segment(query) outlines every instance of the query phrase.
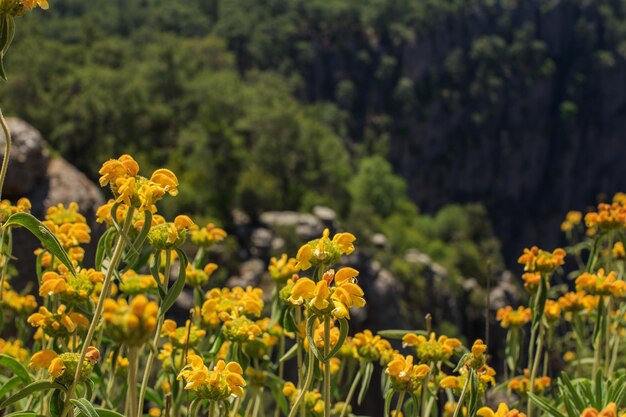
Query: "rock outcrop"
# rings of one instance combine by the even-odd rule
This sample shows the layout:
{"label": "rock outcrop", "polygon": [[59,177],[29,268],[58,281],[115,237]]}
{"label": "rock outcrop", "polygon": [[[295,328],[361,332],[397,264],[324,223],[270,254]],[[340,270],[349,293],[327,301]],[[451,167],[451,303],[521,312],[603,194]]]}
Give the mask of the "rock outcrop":
{"label": "rock outcrop", "polygon": [[[8,117],[7,121],[12,137],[12,145],[8,170],[2,197],[4,199],[16,200],[21,197],[28,197],[32,204],[32,214],[41,219],[49,207],[61,203],[66,205],[74,201],[78,203],[94,233],[91,244],[86,248],[87,254],[86,259],[93,259],[93,253],[100,228],[95,221],[95,209],[105,201],[99,188],[77,169],[60,157],[51,157],[47,144],[40,133],[32,126],[20,119]],[[16,265],[22,276],[35,276],[35,265],[33,252],[38,246],[36,239],[26,231],[17,229],[15,235],[14,254],[17,258]],[[0,157],[4,156],[5,142],[4,135],[0,133]],[[22,285],[15,283],[18,289],[26,283],[25,279]]]}

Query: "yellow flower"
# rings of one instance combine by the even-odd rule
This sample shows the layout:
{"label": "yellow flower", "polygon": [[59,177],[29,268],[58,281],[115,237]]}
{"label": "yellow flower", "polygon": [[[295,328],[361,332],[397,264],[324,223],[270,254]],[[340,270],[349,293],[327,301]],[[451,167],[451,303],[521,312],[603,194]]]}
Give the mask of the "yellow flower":
{"label": "yellow flower", "polygon": [[260,317],[264,305],[263,300],[263,291],[259,288],[247,287],[245,290],[239,287],[232,288],[234,289],[224,288],[220,289],[216,288],[212,289],[206,294],[207,298],[200,311],[203,324],[210,328],[215,328],[221,323],[229,320],[233,317],[241,315]]}
{"label": "yellow flower", "polygon": [[436,339],[436,335],[433,331],[428,339],[422,335],[417,335],[414,333],[408,333],[402,338],[403,347],[410,346],[415,347],[418,358],[423,362],[428,363],[432,361],[436,362],[449,359],[462,345],[460,340],[443,335]]}
{"label": "yellow flower", "polygon": [[221,401],[226,399],[233,395],[242,397],[244,393],[243,389],[246,385],[243,375],[243,371],[239,363],[233,362],[226,363],[221,359],[211,372],[205,365],[202,358],[194,354],[189,354],[187,359],[188,363],[180,372],[177,379],[186,381],[185,389],[195,391],[200,398],[204,398],[216,401]]}
{"label": "yellow flower", "polygon": [[234,342],[243,342],[252,341],[263,332],[258,325],[245,316],[238,316],[224,322],[223,333],[225,339]]}
{"label": "yellow flower", "polygon": [[31,10],[38,6],[42,9],[47,10],[49,7],[48,0],[22,0],[22,4],[27,10]]}
{"label": "yellow flower", "polygon": [[524,280],[524,287],[532,294],[537,290],[541,281],[541,273],[537,272],[527,272],[522,275],[522,279]]}
{"label": "yellow flower", "polygon": [[453,376],[446,376],[440,381],[439,386],[444,389],[458,389],[460,386],[460,384],[457,377]]}
{"label": "yellow flower", "polygon": [[[530,373],[528,369],[524,369],[524,376],[518,376],[511,379],[508,384],[508,388],[513,391],[514,391],[519,395],[526,395],[530,390]],[[536,376],[534,382],[533,393],[541,393],[550,386],[551,382],[551,378],[547,376]]]}
{"label": "yellow flower", "polygon": [[525,414],[520,412],[515,409],[509,410],[508,406],[504,403],[500,403],[495,413],[491,408],[487,407],[483,407],[478,410],[476,414],[481,417],[525,417]]}
{"label": "yellow flower", "polygon": [[530,322],[532,318],[532,314],[530,308],[525,308],[521,305],[516,311],[510,306],[505,306],[507,307],[501,308],[497,311],[496,320],[501,322],[501,326],[504,328],[515,327],[520,327]]}
{"label": "yellow flower", "polygon": [[561,310],[561,306],[558,301],[550,300],[546,300],[544,311],[544,315],[548,321],[548,322],[552,322],[556,321],[560,318]]}
{"label": "yellow flower", "polygon": [[144,295],[138,295],[131,300],[129,305],[125,299],[114,300],[109,298],[105,300],[103,318],[105,333],[112,339],[119,343],[124,343],[130,346],[140,346],[149,339],[156,328],[158,307],[156,303],[148,300]]}
{"label": "yellow flower", "polygon": [[78,268],[76,275],[72,275],[65,267],[60,268],[60,273],[50,271],[43,274],[39,291],[39,295],[43,297],[60,294],[69,299],[74,299],[79,301],[83,301],[93,295],[96,290],[96,284],[104,282],[104,273],[91,269],[86,269]]}
{"label": "yellow flower", "polygon": [[208,263],[203,269],[199,269],[195,268],[192,264],[188,264],[186,270],[185,278],[186,282],[189,286],[199,288],[206,284],[214,271],[218,269],[218,265],[213,263]]}
{"label": "yellow flower", "polygon": [[[73,382],[80,357],[80,353],[66,353],[58,354],[52,350],[47,349],[37,352],[32,357],[29,366],[36,370],[47,368],[52,380],[68,386]],[[100,355],[97,348],[90,346],[87,351],[79,379],[79,383],[88,379],[91,373],[93,366],[98,362]]]}
{"label": "yellow flower", "polygon": [[165,320],[162,326],[162,330],[161,335],[168,337],[173,346],[186,349],[187,345],[194,346],[198,344],[206,334],[206,331],[198,328],[192,324],[190,327],[190,322],[188,319],[184,327],[178,327],[175,321],[171,320]]}
{"label": "yellow flower", "polygon": [[151,245],[157,250],[172,249],[178,247],[184,243],[188,232],[191,226],[193,226],[193,221],[188,216],[180,215],[175,218],[174,222],[169,222],[160,224],[153,226],[148,234],[148,239]]}
{"label": "yellow flower", "polygon": [[529,272],[540,272],[545,274],[549,274],[564,263],[564,259],[566,252],[560,248],[555,249],[553,252],[544,251],[535,246],[530,249],[524,249],[524,253],[519,258],[517,262],[524,265],[524,271]]}
{"label": "yellow flower", "polygon": [[273,280],[280,283],[283,283],[294,276],[298,271],[296,267],[297,261],[295,258],[288,258],[287,254],[282,254],[279,260],[278,258],[272,257],[268,269]]}
{"label": "yellow flower", "polygon": [[563,232],[567,232],[571,230],[581,222],[582,218],[582,213],[578,211],[569,211],[567,214],[565,219],[561,225],[561,229]]}
{"label": "yellow flower", "polygon": [[120,291],[129,295],[133,295],[144,294],[156,290],[158,284],[151,274],[139,274],[130,268],[120,276]]}
{"label": "yellow flower", "polygon": [[8,289],[3,291],[2,302],[1,301],[2,306],[14,312],[19,315],[24,315],[32,313],[36,309],[37,305],[36,298],[32,295],[25,295],[23,296],[8,287]]}
{"label": "yellow flower", "polygon": [[29,355],[29,351],[23,347],[21,340],[5,340],[0,337],[0,353],[10,356],[16,359],[21,362],[25,362]]}
{"label": "yellow flower", "polygon": [[615,244],[612,249],[612,254],[615,258],[619,259],[623,259],[626,258],[626,251],[622,242],[620,241],[616,243]]}
{"label": "yellow flower", "polygon": [[615,402],[611,402],[601,411],[599,411],[593,407],[589,407],[583,410],[580,417],[617,417],[617,407]]}
{"label": "yellow flower", "polygon": [[380,361],[394,351],[391,345],[387,340],[383,339],[378,335],[374,336],[370,330],[364,330],[363,332],[355,334],[354,338],[352,340],[357,352],[358,356],[364,360],[373,362],[376,361]]}
{"label": "yellow flower", "polygon": [[416,391],[424,378],[426,377],[430,370],[429,366],[423,364],[419,365],[414,365],[412,355],[404,356],[397,353],[387,365],[385,372],[390,378],[392,386],[396,391],[403,392],[412,392]]}
{"label": "yellow flower", "polygon": [[310,241],[301,247],[298,252],[296,258],[297,262],[296,267],[299,271],[308,269],[312,266],[325,265],[331,265],[337,263],[342,254],[348,255],[354,251],[353,241],[357,239],[351,233],[337,233],[331,241],[329,229],[325,229],[321,238]]}
{"label": "yellow flower", "polygon": [[166,169],[159,169],[155,171],[149,179],[138,175],[139,167],[136,161],[130,155],[123,155],[118,159],[112,159],[104,163],[99,172],[101,176],[99,181],[101,186],[110,185],[116,202],[139,208],[140,211],[151,210],[155,203],[159,200],[167,193],[173,196],[177,195],[178,191],[178,181],[174,173]]}
{"label": "yellow flower", "polygon": [[74,312],[66,314],[67,306],[61,304],[55,313],[51,313],[45,306],[40,307],[38,312],[33,314],[28,318],[27,322],[33,326],[41,328],[49,335],[61,337],[74,333],[79,326],[85,328],[89,326],[89,321],[86,317],[79,313]]}
{"label": "yellow flower", "polygon": [[592,235],[599,231],[605,231],[623,228],[626,220],[626,208],[623,201],[619,199],[611,204],[602,203],[597,206],[597,211],[593,212],[587,213],[584,218],[586,226],[589,227],[588,234]]}
{"label": "yellow flower", "polygon": [[617,279],[617,275],[613,270],[606,275],[604,269],[600,268],[596,274],[592,274],[585,272],[576,279],[576,289],[579,291],[583,290],[594,295],[612,295],[616,297],[622,296],[626,291],[626,282]]}
{"label": "yellow flower", "polygon": [[211,246],[216,243],[221,241],[228,235],[223,229],[217,227],[212,223],[208,223],[204,228],[192,227],[191,230],[191,239],[194,244],[201,247],[207,247]]}

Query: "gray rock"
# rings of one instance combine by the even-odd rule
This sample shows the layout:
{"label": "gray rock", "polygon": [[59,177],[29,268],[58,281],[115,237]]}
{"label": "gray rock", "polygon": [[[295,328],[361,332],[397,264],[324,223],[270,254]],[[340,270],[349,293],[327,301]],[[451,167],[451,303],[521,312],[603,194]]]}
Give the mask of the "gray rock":
{"label": "gray rock", "polygon": [[374,233],[370,238],[370,242],[376,247],[380,249],[382,249],[386,248],[388,244],[388,240],[386,236],[384,234],[380,233]]}
{"label": "gray rock", "polygon": [[410,249],[406,251],[404,258],[406,262],[409,262],[429,266],[433,263],[432,259],[427,255],[421,252],[416,249]]}
{"label": "gray rock", "polygon": [[313,215],[317,217],[325,226],[330,227],[335,227],[336,215],[335,211],[328,207],[324,206],[314,206],[312,210]]}
{"label": "gray rock", "polygon": [[[12,142],[11,152],[7,174],[4,186],[3,195],[11,198],[21,197],[30,193],[45,176],[49,158],[49,154],[46,143],[43,138],[40,132],[32,126],[21,119],[13,118],[8,118],[7,123],[11,132]],[[6,143],[4,134],[0,129],[0,154],[3,158]]]}

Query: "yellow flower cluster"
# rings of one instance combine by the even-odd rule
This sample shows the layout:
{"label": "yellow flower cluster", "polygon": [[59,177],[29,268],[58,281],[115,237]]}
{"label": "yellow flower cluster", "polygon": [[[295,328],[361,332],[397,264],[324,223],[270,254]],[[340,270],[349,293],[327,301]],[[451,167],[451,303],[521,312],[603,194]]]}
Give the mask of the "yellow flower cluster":
{"label": "yellow flower cluster", "polygon": [[390,361],[397,352],[394,350],[389,342],[378,335],[374,336],[370,330],[365,330],[362,332],[358,333],[353,337],[352,342],[356,349],[356,352],[361,359],[371,362],[379,362],[384,366]]}
{"label": "yellow flower cluster", "polygon": [[187,285],[196,288],[200,288],[206,284],[213,273],[218,269],[218,265],[214,263],[207,263],[203,269],[199,269],[190,264],[187,265],[185,278]]}
{"label": "yellow flower cluster", "polygon": [[289,258],[286,254],[282,254],[280,258],[272,257],[269,264],[268,269],[270,275],[275,282],[282,284],[286,283],[288,279],[292,278],[298,271],[297,264],[297,260],[294,258]]}
{"label": "yellow flower cluster", "polygon": [[615,402],[611,402],[602,410],[600,411],[595,408],[591,407],[587,407],[587,408],[583,410],[580,417],[617,417],[617,406]]}
{"label": "yellow flower cluster", "polygon": [[186,324],[182,327],[178,327],[175,321],[170,319],[163,321],[161,336],[168,337],[174,347],[185,348],[188,346],[196,346],[206,334],[206,331],[198,328],[187,320]]}
{"label": "yellow flower cluster", "polygon": [[430,371],[430,367],[423,364],[417,365],[413,364],[413,356],[410,355],[404,356],[400,354],[396,354],[388,364],[385,370],[385,374],[389,376],[392,387],[399,392],[416,392]]}
{"label": "yellow flower cluster", "polygon": [[[35,353],[32,357],[29,366],[36,370],[47,368],[52,380],[68,386],[73,382],[80,356],[78,353],[71,353],[71,352],[59,354],[52,350],[48,349]],[[85,382],[89,377],[93,367],[100,359],[100,353],[97,348],[90,346],[87,351],[80,375],[79,382]]]}
{"label": "yellow flower cluster", "polygon": [[255,358],[259,359],[264,357],[269,351],[269,349],[277,344],[282,333],[283,335],[283,330],[278,323],[274,323],[270,328],[271,319],[267,317],[256,322],[256,326],[260,329],[262,333],[252,340],[247,341],[244,346],[244,352],[251,358]]}
{"label": "yellow flower cluster", "polygon": [[620,229],[624,227],[626,220],[626,205],[624,200],[619,195],[615,195],[613,204],[602,203],[597,206],[597,211],[587,213],[584,218],[586,226],[588,227],[587,234],[593,235],[599,231],[606,231]]}
{"label": "yellow flower cluster", "polygon": [[296,257],[297,262],[296,267],[299,270],[306,270],[313,266],[323,265],[328,266],[332,265],[338,262],[342,254],[349,255],[354,251],[354,247],[353,243],[357,238],[350,233],[339,233],[334,235],[331,240],[329,236],[329,229],[325,229],[321,238],[313,240],[302,246],[299,250]]}
{"label": "yellow flower cluster", "polygon": [[126,154],[117,159],[112,159],[104,163],[102,167],[99,171],[100,177],[99,182],[102,187],[109,185],[116,201],[137,208],[141,211],[148,210],[152,210],[152,206],[167,193],[173,196],[177,195],[178,191],[178,180],[174,173],[167,169],[159,169],[153,172],[149,179],[145,177],[138,175],[139,169],[138,163],[129,155]]}
{"label": "yellow flower cluster", "polygon": [[21,340],[7,340],[0,338],[0,353],[7,355],[16,359],[21,362],[24,362],[30,357],[29,350],[24,348]]}
{"label": "yellow flower cluster", "polygon": [[[62,203],[51,207],[47,210],[47,214],[43,223],[47,227],[54,233],[63,247],[67,249],[77,247],[82,244],[88,244],[91,240],[91,231],[84,216],[79,213],[79,208],[77,203],[73,202],[66,208]],[[76,261],[78,262],[82,261],[82,256]]]}
{"label": "yellow flower cluster", "polygon": [[[358,271],[352,268],[347,267],[339,269],[336,274],[333,269],[326,271],[320,281],[316,282],[308,278],[298,278],[291,287],[289,281],[287,288],[291,288],[291,293],[287,300],[294,305],[302,305],[305,303],[308,308],[312,308],[316,313],[323,314],[331,314],[338,319],[350,318],[349,311],[350,307],[363,307],[365,303],[363,291],[357,283],[356,278],[358,275]],[[335,286],[331,287],[330,285],[334,280]]]}
{"label": "yellow flower cluster", "polygon": [[557,301],[561,307],[563,311],[570,312],[578,312],[583,310],[592,311],[596,308],[599,302],[598,296],[590,295],[584,291],[578,291],[576,292],[569,292],[560,297]]}
{"label": "yellow flower cluster", "polygon": [[262,299],[263,291],[258,288],[247,287],[246,289],[236,287],[232,289],[227,288],[217,289],[211,289],[206,295],[207,299],[203,304],[201,310],[202,323],[209,328],[215,328],[221,323],[229,320],[233,316],[245,315],[249,316],[260,317],[264,304]]}
{"label": "yellow flower cluster", "polygon": [[3,224],[11,215],[19,212],[23,212],[28,213],[32,207],[29,199],[25,198],[20,198],[14,206],[9,200],[4,200],[0,201],[0,224]]}
{"label": "yellow flower cluster", "polygon": [[504,403],[500,403],[496,411],[488,407],[483,407],[479,409],[476,413],[479,417],[526,417],[526,414],[520,412],[516,409],[509,410],[508,406]]}
{"label": "yellow flower cluster", "polygon": [[[324,414],[324,402],[321,395],[317,389],[306,392],[304,396],[305,411],[307,416],[316,417],[322,417]],[[287,382],[283,387],[283,394],[293,406],[300,392],[300,390],[291,382]]]}
{"label": "yellow flower cluster", "polygon": [[612,271],[606,274],[604,269],[600,268],[597,273],[593,274],[585,272],[576,279],[576,289],[579,291],[585,291],[593,295],[600,295],[602,296],[611,295],[615,297],[621,297],[626,291],[626,282],[621,280],[617,280],[617,276],[616,272]]}
{"label": "yellow flower cluster", "polygon": [[[530,378],[530,373],[528,369],[524,369],[524,376],[518,376],[511,379],[508,384],[508,388],[516,393],[521,396],[526,395],[530,390],[531,385]],[[545,390],[550,387],[551,382],[551,378],[547,376],[542,376],[540,377],[535,377],[534,382],[534,386],[532,392],[540,394]]]}
{"label": "yellow flower cluster", "polygon": [[38,312],[31,315],[28,319],[28,323],[43,330],[47,335],[61,337],[66,336],[75,332],[78,327],[85,328],[89,327],[89,321],[83,314],[75,312],[66,313],[67,306],[62,304],[58,308],[54,314],[45,307],[41,306]]}
{"label": "yellow flower cluster", "polygon": [[1,304],[3,307],[8,309],[19,315],[24,315],[32,313],[37,307],[37,303],[35,298],[32,294],[22,295],[13,290],[7,282],[5,282],[5,289],[3,292]]}
{"label": "yellow flower cluster", "polygon": [[226,231],[222,229],[217,227],[212,223],[208,223],[205,227],[200,228],[196,226],[192,228],[190,233],[191,237],[191,241],[196,245],[200,247],[206,248],[225,239],[227,235]]}
{"label": "yellow flower cluster", "polygon": [[121,292],[130,295],[134,295],[150,293],[157,288],[157,283],[153,276],[149,274],[140,274],[133,270],[130,269],[121,275],[119,288]]}
{"label": "yellow flower cluster", "polygon": [[112,339],[117,342],[131,346],[140,346],[150,338],[155,330],[157,325],[157,317],[158,307],[156,303],[148,300],[144,295],[138,295],[131,300],[129,305],[125,299],[121,298],[117,300],[111,299],[106,299],[104,305],[104,311],[103,316],[105,333]]}
{"label": "yellow flower cluster", "polygon": [[76,271],[76,275],[72,275],[64,266],[61,266],[58,273],[51,271],[46,272],[42,275],[39,296],[46,297],[59,294],[66,299],[71,300],[83,301],[91,297],[97,296],[99,290],[104,279],[104,274],[93,269],[86,269],[80,268]]}
{"label": "yellow flower cluster", "polygon": [[544,316],[548,322],[553,322],[557,321],[560,317],[562,308],[558,301],[552,300],[546,300],[544,308]]}
{"label": "yellow flower cluster", "polygon": [[177,379],[186,381],[185,389],[195,391],[198,397],[216,401],[227,400],[231,395],[242,397],[244,393],[243,389],[246,385],[243,375],[243,371],[240,365],[235,362],[230,362],[226,364],[223,360],[219,360],[211,372],[204,363],[202,357],[194,354],[189,354],[187,358],[188,363],[180,372]]}
{"label": "yellow flower cluster", "polygon": [[566,232],[571,230],[581,223],[582,217],[582,213],[579,211],[569,211],[566,215],[565,219],[561,225],[561,231]]}
{"label": "yellow flower cluster", "polygon": [[534,245],[531,249],[524,249],[523,253],[519,258],[517,262],[524,265],[524,271],[529,272],[539,272],[545,274],[549,274],[551,273],[560,266],[564,264],[564,260],[566,253],[563,249],[559,248],[556,249],[552,252],[542,250],[535,246]]}
{"label": "yellow flower cluster", "polygon": [[532,317],[531,309],[520,306],[516,311],[510,306],[505,306],[507,307],[501,308],[497,311],[496,320],[500,322],[503,328],[516,327],[521,327],[530,322]]}
{"label": "yellow flower cluster", "polygon": [[262,331],[258,324],[245,316],[233,316],[230,319],[225,321],[222,329],[225,339],[234,342],[247,342],[255,340],[258,336],[262,334]]}
{"label": "yellow flower cluster", "polygon": [[436,362],[448,360],[454,353],[458,351],[462,344],[460,340],[441,335],[438,339],[433,331],[428,338],[422,335],[417,335],[413,333],[409,333],[404,336],[402,340],[404,347],[408,346],[415,347],[418,358],[423,362],[427,363],[432,362]]}
{"label": "yellow flower cluster", "polygon": [[194,224],[192,220],[187,215],[180,215],[175,218],[174,222],[166,222],[152,226],[148,234],[148,240],[153,248],[157,250],[173,249],[183,244],[189,230]]}

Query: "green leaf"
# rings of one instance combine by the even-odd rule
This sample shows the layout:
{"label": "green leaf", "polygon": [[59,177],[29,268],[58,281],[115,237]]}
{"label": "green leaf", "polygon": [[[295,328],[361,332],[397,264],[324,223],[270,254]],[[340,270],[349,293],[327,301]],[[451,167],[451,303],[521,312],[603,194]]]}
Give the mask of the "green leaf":
{"label": "green leaf", "polygon": [[102,268],[102,263],[105,258],[106,253],[112,242],[112,238],[115,234],[115,230],[110,228],[101,236],[98,242],[95,258],[95,267],[99,272]]}
{"label": "green leaf", "polygon": [[326,356],[323,357],[323,362],[326,362],[332,358],[339,351],[343,344],[347,336],[349,328],[348,321],[345,319],[339,319],[339,323],[340,333],[338,340]]}
{"label": "green leaf", "polygon": [[16,359],[4,354],[0,354],[0,367],[5,368],[10,370],[25,383],[31,383],[32,379],[27,369],[18,361]]}
{"label": "green leaf", "polygon": [[561,379],[560,381],[563,387],[562,388],[567,395],[563,396],[571,399],[576,407],[580,413],[585,409],[585,405],[581,399],[578,392],[573,385],[568,375],[564,371],[561,375]]}
{"label": "green leaf", "polygon": [[4,396],[15,388],[23,383],[23,381],[20,377],[16,375],[9,379],[0,389],[0,398],[3,398]]}
{"label": "green leaf", "polygon": [[61,261],[74,276],[76,273],[74,267],[67,254],[55,235],[41,222],[29,213],[15,213],[8,218],[6,223],[3,226],[3,228],[9,228],[17,226],[25,227],[28,230],[39,239],[45,249]]}
{"label": "green leaf", "polygon": [[99,417],[124,417],[123,415],[115,411],[110,410],[102,408],[94,408],[96,412]]}
{"label": "green leaf", "polygon": [[382,337],[393,339],[402,339],[406,335],[411,333],[421,335],[427,336],[427,332],[419,330],[412,330],[392,329],[382,330],[376,333]]}
{"label": "green leaf", "polygon": [[554,417],[566,417],[555,407],[547,400],[529,392],[528,395],[531,401],[543,410]]}
{"label": "green leaf", "polygon": [[297,352],[298,345],[296,342],[279,360],[279,362],[284,362],[296,356]]}
{"label": "green leaf", "polygon": [[153,277],[157,283],[158,290],[160,298],[163,299],[166,297],[167,287],[167,283],[163,283],[161,279],[160,273],[161,255],[161,251],[156,251],[154,255],[150,264],[150,271]]}
{"label": "green leaf", "polygon": [[174,284],[171,288],[167,290],[167,293],[160,310],[163,315],[170,309],[184,288],[186,275],[186,267],[188,263],[188,259],[185,253],[176,247],[176,251],[179,257],[180,265],[178,278]]}
{"label": "green leaf", "polygon": [[66,387],[60,384],[54,382],[46,381],[37,381],[28,385],[18,392],[4,401],[0,405],[0,409],[3,409],[12,404],[22,399],[27,397],[34,392],[53,389],[59,389],[66,390]]}
{"label": "green leaf", "polygon": [[14,412],[7,415],[4,417],[47,417],[32,411],[17,411],[19,412]]}
{"label": "green leaf", "polygon": [[49,401],[50,417],[60,417],[63,411],[64,407],[64,400],[61,396],[62,390],[57,388],[52,394]]}
{"label": "green leaf", "polygon": [[317,316],[313,314],[307,319],[306,324],[306,336],[309,343],[309,349],[315,356],[319,361],[323,362],[323,356],[315,344],[314,335],[314,329],[316,322]]}
{"label": "green leaf", "polygon": [[363,372],[363,377],[358,397],[357,398],[357,404],[360,405],[365,397],[369,388],[371,381],[374,369],[373,363],[369,362],[365,362]]}
{"label": "green leaf", "polygon": [[154,389],[150,387],[146,387],[145,396],[145,398],[149,401],[154,402],[159,408],[163,408],[163,399],[161,394],[157,393]]}
{"label": "green leaf", "polygon": [[70,399],[71,403],[86,417],[100,417],[96,411],[93,406],[88,400],[84,398],[78,399]]}
{"label": "green leaf", "polygon": [[394,392],[393,390],[389,390],[385,395],[384,410],[384,416],[386,417],[390,415],[391,403],[391,402],[393,398]]}

